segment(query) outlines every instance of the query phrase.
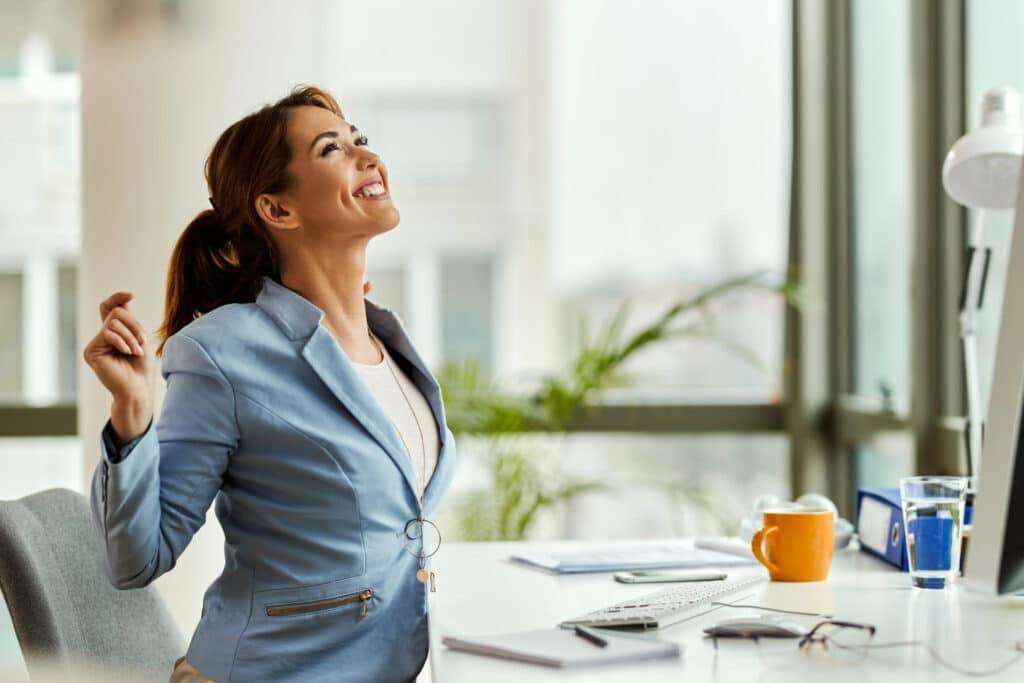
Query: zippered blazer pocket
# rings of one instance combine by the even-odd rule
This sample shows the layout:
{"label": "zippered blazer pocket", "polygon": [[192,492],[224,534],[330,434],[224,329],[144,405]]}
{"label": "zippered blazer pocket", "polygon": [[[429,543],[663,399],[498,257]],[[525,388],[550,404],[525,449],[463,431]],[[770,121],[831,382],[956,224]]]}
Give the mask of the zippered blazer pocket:
{"label": "zippered blazer pocket", "polygon": [[330,610],[357,603],[361,603],[360,616],[366,616],[369,602],[373,595],[371,590],[365,589],[357,592],[328,597],[310,601],[270,604],[266,605],[266,614],[270,617],[278,617],[312,613]]}

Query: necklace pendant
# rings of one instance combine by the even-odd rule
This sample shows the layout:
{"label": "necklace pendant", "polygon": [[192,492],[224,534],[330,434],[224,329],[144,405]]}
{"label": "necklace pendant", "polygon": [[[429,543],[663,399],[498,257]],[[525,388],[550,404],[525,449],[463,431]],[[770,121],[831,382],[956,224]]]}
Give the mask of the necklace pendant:
{"label": "necklace pendant", "polygon": [[416,573],[417,580],[421,583],[426,583],[430,577],[430,573],[424,568],[420,568]]}

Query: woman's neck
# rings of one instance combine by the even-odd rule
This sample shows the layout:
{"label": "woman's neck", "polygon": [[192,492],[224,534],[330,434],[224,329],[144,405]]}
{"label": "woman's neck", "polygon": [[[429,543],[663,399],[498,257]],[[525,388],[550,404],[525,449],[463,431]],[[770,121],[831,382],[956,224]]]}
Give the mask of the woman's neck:
{"label": "woman's neck", "polygon": [[329,330],[349,357],[356,362],[371,363],[381,362],[381,354],[370,338],[365,308],[363,287],[365,268],[365,250],[361,259],[351,259],[345,264],[332,264],[329,268],[317,263],[308,263],[296,268],[281,267],[281,283],[305,298],[324,312],[323,326]]}

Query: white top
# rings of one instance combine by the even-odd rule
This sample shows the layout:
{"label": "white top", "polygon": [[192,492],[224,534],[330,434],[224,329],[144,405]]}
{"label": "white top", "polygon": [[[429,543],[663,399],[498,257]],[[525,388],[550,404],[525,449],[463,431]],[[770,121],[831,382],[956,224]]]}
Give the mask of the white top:
{"label": "white top", "polygon": [[390,417],[409,455],[415,476],[417,495],[421,496],[435,468],[439,455],[440,446],[438,429],[431,408],[418,388],[407,376],[389,353],[385,345],[371,333],[371,336],[386,357],[378,364],[367,364],[352,362],[355,369],[383,409]]}

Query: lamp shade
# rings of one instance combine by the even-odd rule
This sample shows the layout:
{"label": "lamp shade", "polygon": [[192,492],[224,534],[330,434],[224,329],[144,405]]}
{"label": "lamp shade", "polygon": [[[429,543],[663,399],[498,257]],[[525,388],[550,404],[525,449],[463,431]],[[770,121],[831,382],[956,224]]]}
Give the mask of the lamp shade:
{"label": "lamp shade", "polygon": [[951,148],[944,162],[942,173],[944,188],[949,196],[961,205],[974,208],[995,209],[1008,209],[1016,207],[1016,196],[1022,157],[1024,153],[1024,133],[1021,122],[1021,103],[1019,94],[1012,88],[1003,86],[989,90],[983,97],[981,125],[958,139]]}

